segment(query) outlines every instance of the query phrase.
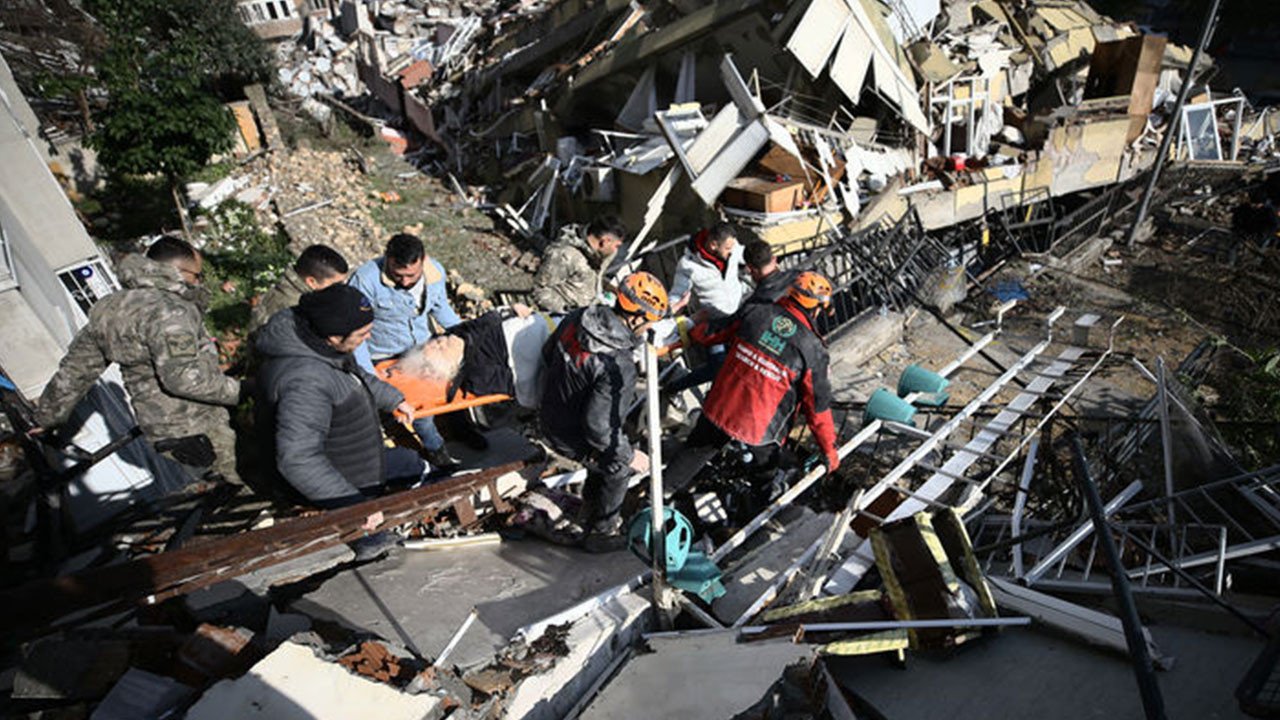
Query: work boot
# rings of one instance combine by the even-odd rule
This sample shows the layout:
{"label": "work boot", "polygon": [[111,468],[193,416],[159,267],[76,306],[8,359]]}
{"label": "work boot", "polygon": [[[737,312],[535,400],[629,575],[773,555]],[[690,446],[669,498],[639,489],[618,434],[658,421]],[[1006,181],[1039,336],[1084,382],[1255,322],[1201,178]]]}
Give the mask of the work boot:
{"label": "work boot", "polygon": [[381,557],[400,544],[401,538],[392,531],[380,531],[357,539],[347,544],[355,554],[355,562],[362,562],[370,561]]}
{"label": "work boot", "polygon": [[431,470],[435,470],[448,471],[456,469],[460,466],[460,462],[449,453],[446,447],[443,446],[435,450],[427,450],[425,454]]}
{"label": "work boot", "polygon": [[627,548],[627,537],[620,532],[606,533],[593,531],[587,533],[582,541],[582,547],[587,553],[598,554],[612,553]]}

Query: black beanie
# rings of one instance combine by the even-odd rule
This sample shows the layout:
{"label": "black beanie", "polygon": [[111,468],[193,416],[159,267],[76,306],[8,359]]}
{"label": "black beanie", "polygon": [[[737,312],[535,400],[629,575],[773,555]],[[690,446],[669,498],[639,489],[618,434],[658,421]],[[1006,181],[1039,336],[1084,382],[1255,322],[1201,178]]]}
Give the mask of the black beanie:
{"label": "black beanie", "polygon": [[319,337],[345,337],[356,330],[373,322],[374,316],[371,304],[361,291],[349,285],[338,283],[318,291],[304,294],[299,301],[296,311]]}

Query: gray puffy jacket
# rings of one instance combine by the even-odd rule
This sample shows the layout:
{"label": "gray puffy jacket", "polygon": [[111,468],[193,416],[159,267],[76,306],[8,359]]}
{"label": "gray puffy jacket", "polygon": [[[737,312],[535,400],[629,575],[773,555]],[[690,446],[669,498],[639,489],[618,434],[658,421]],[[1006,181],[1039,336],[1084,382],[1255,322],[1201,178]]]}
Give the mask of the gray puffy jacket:
{"label": "gray puffy jacket", "polygon": [[361,490],[375,487],[383,482],[383,442],[377,411],[391,412],[404,398],[400,392],[356,365],[353,357],[330,350],[316,337],[304,339],[305,329],[299,329],[294,308],[277,313],[259,332],[255,345],[264,362],[258,377],[258,427],[274,429],[274,452],[277,468],[284,479],[308,500],[322,506],[343,505],[362,498]]}

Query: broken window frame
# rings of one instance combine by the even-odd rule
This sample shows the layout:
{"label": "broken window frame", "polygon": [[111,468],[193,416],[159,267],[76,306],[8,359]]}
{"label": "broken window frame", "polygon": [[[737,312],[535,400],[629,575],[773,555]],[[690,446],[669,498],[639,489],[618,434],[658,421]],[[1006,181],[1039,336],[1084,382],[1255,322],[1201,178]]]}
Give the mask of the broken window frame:
{"label": "broken window frame", "polygon": [[73,304],[83,312],[86,319],[92,306],[105,297],[120,289],[119,283],[104,260],[98,256],[84,262],[64,268],[56,273],[59,280]]}
{"label": "broken window frame", "polygon": [[[983,108],[990,102],[990,78],[974,75],[953,78],[930,91],[930,107],[943,106],[943,138],[939,151],[940,155],[948,157],[957,153],[952,150],[952,125],[962,120],[966,122],[964,157],[975,157],[974,146],[977,140],[978,111],[981,104]],[[955,98],[955,87],[957,83],[968,84],[969,90],[969,98]],[[954,117],[957,107],[962,109],[967,105],[967,112],[963,118]]]}
{"label": "broken window frame", "polygon": [[[1175,158],[1196,161],[1220,162],[1225,161],[1237,161],[1239,152],[1241,127],[1244,111],[1244,97],[1232,97],[1183,106],[1179,129],[1178,142]],[[1211,112],[1217,158],[1195,157],[1195,139],[1192,134],[1190,114],[1206,111]],[[1234,106],[1235,112],[1230,154],[1229,159],[1223,153],[1221,133],[1219,129],[1219,112],[1223,106]]]}

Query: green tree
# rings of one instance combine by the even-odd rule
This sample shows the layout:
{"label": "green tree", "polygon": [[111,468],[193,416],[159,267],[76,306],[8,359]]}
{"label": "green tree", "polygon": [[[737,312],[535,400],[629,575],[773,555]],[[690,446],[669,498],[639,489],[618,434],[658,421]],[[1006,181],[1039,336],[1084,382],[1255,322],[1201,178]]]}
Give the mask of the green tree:
{"label": "green tree", "polygon": [[95,65],[96,78],[108,96],[107,106],[96,118],[96,127],[89,139],[104,167],[113,175],[163,174],[181,211],[177,188],[182,179],[203,167],[212,155],[231,148],[234,121],[218,94],[268,77],[272,69],[263,43],[239,20],[233,0],[86,0],[85,9],[100,23],[108,40]]}

